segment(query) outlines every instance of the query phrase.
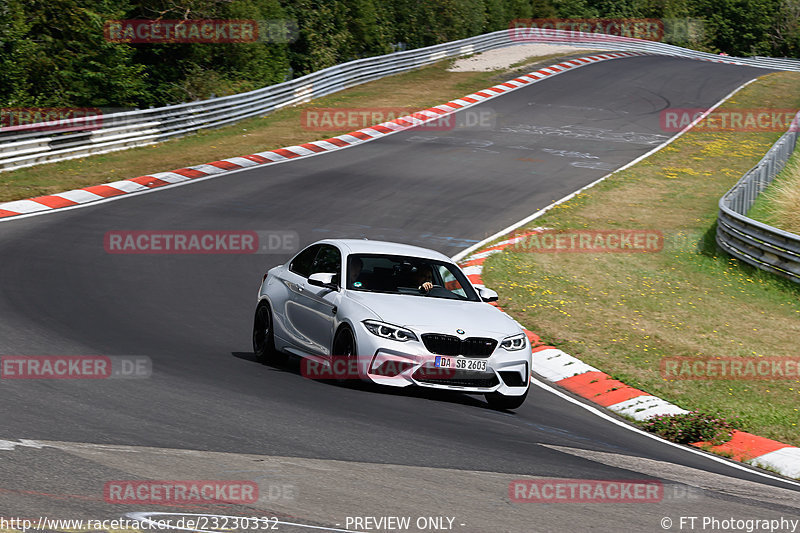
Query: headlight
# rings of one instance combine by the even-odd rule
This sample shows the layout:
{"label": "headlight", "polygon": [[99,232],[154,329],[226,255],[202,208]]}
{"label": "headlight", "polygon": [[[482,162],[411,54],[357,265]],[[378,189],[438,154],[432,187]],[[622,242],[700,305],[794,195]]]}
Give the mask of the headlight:
{"label": "headlight", "polygon": [[509,337],[503,340],[500,345],[504,349],[510,351],[514,351],[523,349],[526,345],[526,336],[524,333]]}
{"label": "headlight", "polygon": [[375,335],[381,337],[401,342],[406,342],[412,340],[417,340],[416,335],[410,330],[389,324],[373,320],[366,320],[362,322],[368,330]]}

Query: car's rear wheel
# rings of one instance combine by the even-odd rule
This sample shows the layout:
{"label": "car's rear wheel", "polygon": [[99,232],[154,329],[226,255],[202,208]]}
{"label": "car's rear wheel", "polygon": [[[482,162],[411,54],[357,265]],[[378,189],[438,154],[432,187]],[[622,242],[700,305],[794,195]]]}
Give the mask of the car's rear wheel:
{"label": "car's rear wheel", "polygon": [[335,365],[336,371],[336,381],[343,382],[349,379],[354,379],[358,378],[357,367],[356,342],[352,331],[348,326],[343,326],[337,332],[335,336],[332,348],[333,348],[332,354],[335,359],[343,359],[345,363],[345,367],[344,371],[339,370],[343,365]]}
{"label": "car's rear wheel", "polygon": [[498,410],[511,410],[519,408],[525,401],[528,393],[527,389],[524,394],[519,396],[511,396],[498,393],[486,393],[485,396],[490,408]]}
{"label": "car's rear wheel", "polygon": [[266,302],[262,302],[258,306],[255,313],[253,331],[253,349],[257,360],[262,364],[279,363],[285,361],[285,356],[275,349],[274,342],[273,322],[271,310],[269,306]]}

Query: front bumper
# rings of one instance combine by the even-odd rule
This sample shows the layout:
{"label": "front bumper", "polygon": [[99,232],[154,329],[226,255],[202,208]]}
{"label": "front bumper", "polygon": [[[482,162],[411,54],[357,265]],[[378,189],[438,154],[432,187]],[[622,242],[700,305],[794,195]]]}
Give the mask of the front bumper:
{"label": "front bumper", "polygon": [[[401,387],[414,385],[422,387],[474,393],[496,392],[504,395],[515,396],[524,394],[529,384],[532,361],[531,347],[528,340],[521,350],[509,351],[500,347],[500,338],[491,356],[478,358],[486,361],[486,371],[441,369],[435,366],[436,354],[429,351],[421,340],[401,342],[373,335],[361,324],[356,334],[359,357],[359,376],[363,379],[382,385]],[[414,331],[420,340],[420,332]]]}

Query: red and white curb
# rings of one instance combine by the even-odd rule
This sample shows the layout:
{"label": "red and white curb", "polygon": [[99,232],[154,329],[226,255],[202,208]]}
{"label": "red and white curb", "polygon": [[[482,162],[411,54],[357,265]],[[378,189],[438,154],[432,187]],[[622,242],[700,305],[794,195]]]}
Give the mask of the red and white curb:
{"label": "red and white curb", "polygon": [[[688,411],[663,399],[627,385],[603,372],[556,348],[544,345],[539,336],[522,326],[533,345],[533,369],[537,374],[579,396],[621,415],[628,416],[640,421],[663,415],[682,414]],[[719,446],[710,446],[711,450],[731,457],[735,460],[758,466],[771,468],[787,477],[800,478],[800,448],[741,431],[735,431],[731,440]],[[473,284],[483,286],[482,275],[484,261],[490,256],[503,252],[528,236],[540,232],[545,228],[536,228],[523,233],[516,232],[514,237],[499,242],[471,254],[460,261],[462,269]],[[708,443],[693,443],[697,447],[709,447]]]}
{"label": "red and white curb", "polygon": [[619,58],[648,55],[642,52],[614,52],[587,56],[558,63],[458,99],[393,120],[327,139],[208,163],[84,188],[51,195],[0,203],[0,219],[21,216],[28,216],[81,205],[166,186],[179,184],[199,178],[205,178],[250,167],[282,162],[337,150],[360,144],[420,125],[561,73],[594,63]]}

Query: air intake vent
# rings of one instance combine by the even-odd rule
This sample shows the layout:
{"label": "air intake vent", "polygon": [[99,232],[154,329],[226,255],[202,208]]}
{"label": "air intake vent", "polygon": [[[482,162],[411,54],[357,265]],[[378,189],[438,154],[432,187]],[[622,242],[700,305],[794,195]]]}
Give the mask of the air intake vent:
{"label": "air intake vent", "polygon": [[440,355],[451,356],[463,355],[469,357],[489,357],[494,351],[497,344],[497,340],[490,338],[474,337],[470,337],[463,340],[455,336],[440,334],[423,334],[422,339],[427,350],[434,354]]}

